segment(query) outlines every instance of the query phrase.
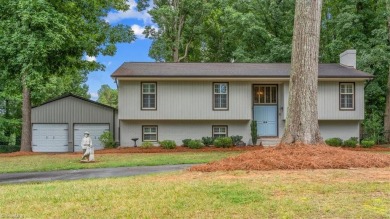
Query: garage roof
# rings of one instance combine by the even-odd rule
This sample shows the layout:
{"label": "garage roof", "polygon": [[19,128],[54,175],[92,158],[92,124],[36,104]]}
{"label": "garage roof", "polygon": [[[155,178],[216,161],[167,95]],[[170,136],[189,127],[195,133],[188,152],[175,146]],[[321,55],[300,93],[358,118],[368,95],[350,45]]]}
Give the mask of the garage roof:
{"label": "garage roof", "polygon": [[98,105],[112,109],[118,110],[116,108],[100,103],[86,98],[69,93],[63,95],[53,99],[51,99],[39,105],[31,107],[34,108],[39,107],[46,104],[59,100],[64,98],[71,97],[77,98],[81,100],[85,101]]}

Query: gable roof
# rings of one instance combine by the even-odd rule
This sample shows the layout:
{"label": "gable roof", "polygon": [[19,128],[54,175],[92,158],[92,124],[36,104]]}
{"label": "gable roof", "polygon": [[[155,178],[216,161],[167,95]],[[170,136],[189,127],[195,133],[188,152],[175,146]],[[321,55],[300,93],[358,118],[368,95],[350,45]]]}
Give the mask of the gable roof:
{"label": "gable roof", "polygon": [[[151,63],[146,63],[124,62],[111,76],[115,78],[128,77],[168,77],[175,78],[198,77],[210,77],[255,78],[289,78],[291,65],[287,63],[272,63],[268,64],[250,63]],[[373,75],[360,71],[350,67],[346,67],[339,64],[319,64],[319,78],[373,78]]]}
{"label": "gable roof", "polygon": [[69,97],[73,97],[87,102],[101,106],[112,109],[117,110],[116,108],[100,103],[83,97],[76,95],[75,95],[71,93],[67,93],[67,94],[62,95],[56,98],[51,99],[39,105],[31,107],[34,108],[36,108],[49,103],[62,99]]}

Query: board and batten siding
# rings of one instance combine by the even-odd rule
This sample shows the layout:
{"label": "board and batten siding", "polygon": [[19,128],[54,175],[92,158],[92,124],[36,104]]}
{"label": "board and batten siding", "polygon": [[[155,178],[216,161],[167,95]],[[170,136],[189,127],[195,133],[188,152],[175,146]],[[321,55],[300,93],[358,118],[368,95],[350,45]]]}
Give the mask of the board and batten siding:
{"label": "board and batten siding", "polygon": [[109,124],[111,133],[113,133],[114,125],[114,118],[113,109],[92,103],[70,96],[65,98],[50,102],[32,109],[32,124],[54,124],[59,123],[64,124],[68,124],[69,146],[69,151],[73,151],[74,142],[73,133],[74,132],[73,128],[74,124],[78,124],[82,123],[89,124]]}
{"label": "board and batten siding", "polygon": [[[340,82],[325,82],[321,81],[318,85],[318,112],[319,120],[364,120],[364,82],[354,82],[355,86],[355,110],[340,110],[339,99],[339,86]],[[289,88],[288,83],[284,83],[284,105],[285,107],[283,119],[286,119],[288,102]]]}
{"label": "board and batten siding", "polygon": [[[119,120],[209,120],[252,120],[252,93],[251,82],[229,82],[229,110],[213,111],[213,82],[205,81],[190,82],[186,81],[157,81],[157,110],[141,110],[141,81],[120,81],[119,92]],[[226,82],[222,80],[217,82]]]}

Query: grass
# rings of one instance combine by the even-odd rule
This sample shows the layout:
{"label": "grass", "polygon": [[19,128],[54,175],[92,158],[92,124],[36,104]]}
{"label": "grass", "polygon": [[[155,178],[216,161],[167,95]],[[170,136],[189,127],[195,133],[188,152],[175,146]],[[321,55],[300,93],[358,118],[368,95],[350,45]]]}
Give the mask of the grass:
{"label": "grass", "polygon": [[81,154],[71,154],[39,155],[10,157],[0,157],[0,173],[26,172],[43,171],[64,170],[68,170],[92,168],[117,167],[146,166],[166,165],[175,164],[191,164],[204,163],[221,159],[230,156],[236,155],[243,152],[185,152],[181,153],[163,153],[159,154],[154,153],[136,154],[95,154],[95,159],[98,161],[94,163],[79,163]]}
{"label": "grass", "polygon": [[180,172],[121,178],[84,180],[30,184],[0,185],[0,217],[33,218],[390,218],[390,168],[379,169],[329,170],[244,172],[244,171],[210,173],[188,172]]}

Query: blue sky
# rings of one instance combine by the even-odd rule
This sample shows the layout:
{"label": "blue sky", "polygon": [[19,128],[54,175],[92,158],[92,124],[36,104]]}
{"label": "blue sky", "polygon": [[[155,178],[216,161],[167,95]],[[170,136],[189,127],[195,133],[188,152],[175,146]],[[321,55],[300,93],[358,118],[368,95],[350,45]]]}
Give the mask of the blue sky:
{"label": "blue sky", "polygon": [[120,24],[125,24],[131,26],[137,38],[136,40],[129,44],[117,44],[117,53],[113,56],[108,56],[86,57],[87,60],[95,60],[105,65],[106,66],[105,71],[97,71],[89,73],[87,84],[89,87],[89,92],[91,95],[91,99],[96,100],[97,98],[97,92],[103,84],[108,84],[111,88],[116,88],[114,81],[110,76],[123,62],[153,62],[154,60],[147,56],[151,44],[151,40],[145,39],[142,33],[146,25],[153,25],[150,15],[146,12],[138,12],[136,9],[136,4],[135,0],[129,0],[128,2],[130,9],[125,12],[110,12],[105,20],[113,25]]}

